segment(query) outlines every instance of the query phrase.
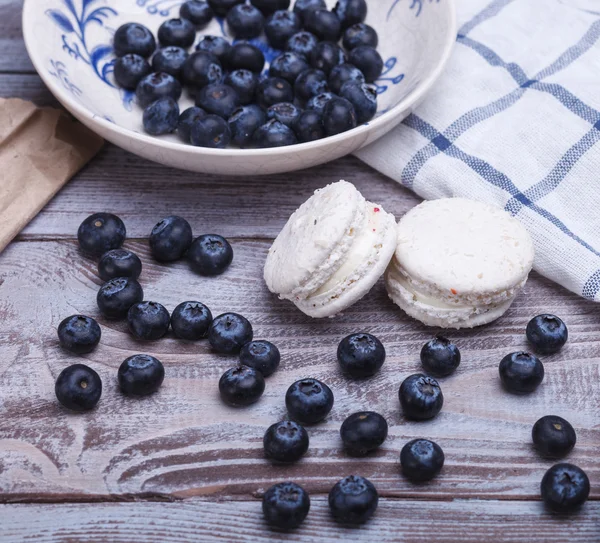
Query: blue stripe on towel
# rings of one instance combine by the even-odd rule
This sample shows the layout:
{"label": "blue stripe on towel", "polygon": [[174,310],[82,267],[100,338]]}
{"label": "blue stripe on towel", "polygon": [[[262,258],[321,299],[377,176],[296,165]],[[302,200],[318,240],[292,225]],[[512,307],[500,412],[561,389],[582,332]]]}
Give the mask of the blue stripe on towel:
{"label": "blue stripe on towel", "polygon": [[590,300],[594,300],[600,291],[600,270],[598,270],[587,280],[582,290],[582,296]]}

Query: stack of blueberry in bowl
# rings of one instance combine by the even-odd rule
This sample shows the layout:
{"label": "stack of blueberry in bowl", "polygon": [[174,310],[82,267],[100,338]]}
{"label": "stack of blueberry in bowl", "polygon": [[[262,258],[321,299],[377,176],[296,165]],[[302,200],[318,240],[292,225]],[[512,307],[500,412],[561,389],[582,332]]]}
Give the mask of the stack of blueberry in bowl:
{"label": "stack of blueberry in bowl", "polygon": [[[190,0],[181,5],[180,17],[165,21],[157,31],[158,43],[150,30],[135,22],[124,24],[115,33],[114,50],[117,57],[114,68],[115,81],[123,88],[135,92],[138,104],[143,108],[143,123],[146,133],[157,136],[176,132],[184,142],[203,147],[224,148],[232,144],[241,148],[271,148],[313,141],[345,132],[371,120],[377,112],[377,90],[373,83],[381,74],[384,63],[377,50],[378,34],[373,28],[364,23],[367,13],[366,0],[339,0],[332,11],[327,10],[325,0],[298,0],[290,11],[290,0]],[[202,35],[193,52],[189,53],[198,32],[215,17],[224,17],[229,31],[235,38],[233,43],[220,36]],[[272,48],[281,52],[265,71],[265,58],[261,49],[247,40],[264,38]],[[178,102],[185,88],[195,101],[195,105],[180,113]]]}

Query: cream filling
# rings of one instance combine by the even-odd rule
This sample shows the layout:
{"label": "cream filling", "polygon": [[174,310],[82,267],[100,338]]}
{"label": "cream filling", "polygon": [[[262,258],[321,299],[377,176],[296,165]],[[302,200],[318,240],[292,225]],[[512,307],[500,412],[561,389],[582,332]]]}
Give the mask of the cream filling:
{"label": "cream filling", "polygon": [[382,223],[387,214],[377,205],[367,202],[366,225],[356,236],[354,242],[343,263],[335,273],[320,287],[308,297],[307,302],[326,293],[337,291],[349,281],[363,275],[365,270],[371,267],[377,260],[382,246],[381,242],[382,238]]}
{"label": "cream filling", "polygon": [[459,310],[462,308],[470,308],[474,306],[470,305],[461,305],[455,304],[451,305],[431,296],[429,296],[416,289],[401,273],[394,269],[392,273],[392,279],[412,295],[414,301],[426,305],[436,308],[447,310]]}

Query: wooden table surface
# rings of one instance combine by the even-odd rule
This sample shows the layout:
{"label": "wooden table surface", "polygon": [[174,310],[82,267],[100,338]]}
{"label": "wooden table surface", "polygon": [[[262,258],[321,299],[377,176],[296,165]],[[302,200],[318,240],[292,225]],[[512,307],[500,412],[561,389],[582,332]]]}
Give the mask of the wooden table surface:
{"label": "wooden table surface", "polygon": [[[432,422],[410,423],[401,416],[396,392],[404,377],[419,370],[418,354],[423,343],[435,332],[404,316],[388,299],[381,281],[364,300],[337,319],[314,321],[268,293],[260,274],[269,244],[293,210],[317,188],[342,178],[355,183],[365,196],[400,216],[420,200],[412,194],[351,157],[311,170],[265,178],[219,178],[167,169],[109,145],[57,196],[0,257],[0,542],[145,541],[167,543],[178,541],[358,541],[399,542],[506,541],[592,543],[600,540],[600,309],[535,274],[508,313],[496,323],[476,330],[447,333],[460,347],[464,358],[457,374],[441,381],[446,401],[442,413]],[[170,336],[158,342],[140,343],[131,338],[122,322],[109,322],[100,317],[94,299],[100,284],[94,262],[79,255],[75,238],[78,225],[90,212],[111,211],[123,218],[129,232],[126,246],[139,254],[145,264],[141,279],[147,298],[163,303],[170,310],[187,298],[203,300],[216,313],[236,310],[252,320],[256,337],[275,341],[283,355],[281,369],[268,380],[265,395],[253,408],[231,409],[219,402],[217,379],[236,360],[211,354],[206,343],[184,343]],[[539,483],[550,462],[539,458],[531,448],[531,424],[545,414],[561,414],[576,427],[579,442],[568,459],[586,470],[593,484],[590,499],[579,513],[566,517],[548,514],[539,500]],[[271,466],[262,456],[262,435],[269,425],[285,417],[284,392],[294,380],[309,376],[325,380],[335,392],[335,406],[327,421],[309,429],[311,447],[304,460],[290,467]],[[224,276],[209,279],[191,275],[184,263],[158,265],[150,259],[145,239],[154,224],[169,213],[187,217],[197,234],[215,232],[229,237],[235,250],[234,264]],[[545,358],[546,379],[537,392],[523,398],[502,392],[497,373],[498,361],[509,352],[526,348],[524,329],[530,317],[547,310],[560,315],[570,327],[570,341],[560,354]],[[0,96],[17,96],[47,105],[56,103],[31,67],[21,38],[21,0],[0,0]],[[355,473],[373,480],[382,498],[375,519],[357,530],[334,525],[327,512],[326,495],[338,478]],[[310,492],[313,505],[307,522],[292,535],[270,531],[262,521],[260,495],[268,486],[282,480],[296,480]],[[368,382],[350,382],[340,374],[334,353],[341,338],[357,330],[375,333],[386,345],[388,357],[382,371]],[[59,407],[54,396],[54,380],[63,368],[79,361],[92,366],[104,379],[104,396],[91,414],[71,414]],[[365,409],[381,412],[390,422],[389,437],[379,452],[363,460],[351,459],[340,450],[339,426],[350,413]],[[157,395],[141,400],[125,398],[116,390],[116,371],[123,359],[137,352],[149,352],[164,361],[167,379]],[[399,450],[414,437],[434,438],[446,452],[446,464],[439,478],[425,485],[412,485],[399,474]],[[66,316],[80,312],[99,319],[104,333],[98,350],[80,359],[59,350],[55,327]]]}

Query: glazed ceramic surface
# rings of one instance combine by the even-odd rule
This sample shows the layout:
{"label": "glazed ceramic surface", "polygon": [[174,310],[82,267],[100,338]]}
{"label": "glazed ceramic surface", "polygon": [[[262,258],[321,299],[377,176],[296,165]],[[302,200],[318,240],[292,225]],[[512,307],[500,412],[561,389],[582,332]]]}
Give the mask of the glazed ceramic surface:
{"label": "glazed ceramic surface", "polygon": [[[177,17],[182,0],[25,0],[23,15],[23,31],[28,51],[37,71],[58,100],[78,119],[109,141],[135,154],[166,165],[198,172],[232,175],[252,175],[285,172],[314,166],[351,153],[381,137],[404,119],[436,81],[450,55],[456,34],[454,0],[368,0],[369,14],[366,22],[375,28],[379,35],[379,51],[385,62],[384,70],[378,82],[379,108],[375,119],[348,132],[314,142],[276,149],[207,149],[182,143],[176,135],[153,137],[145,134],[142,127],[142,111],[135,101],[134,93],[118,89],[112,77],[114,58],[111,45],[114,32],[121,24],[134,21],[144,24],[155,33],[164,19]],[[229,37],[224,19],[216,18],[201,33]],[[262,49],[268,62],[278,55],[263,39],[250,40]],[[192,101],[185,93],[179,104],[182,110],[191,105]],[[327,0],[328,7],[332,8],[336,0]]]}

